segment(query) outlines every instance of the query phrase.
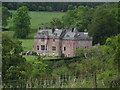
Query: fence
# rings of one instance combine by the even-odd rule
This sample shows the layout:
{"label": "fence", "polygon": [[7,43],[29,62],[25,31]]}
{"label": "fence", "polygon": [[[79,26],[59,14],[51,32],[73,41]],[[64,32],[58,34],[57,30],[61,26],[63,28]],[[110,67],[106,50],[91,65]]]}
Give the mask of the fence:
{"label": "fence", "polygon": [[[55,76],[57,77],[42,78],[37,78],[35,79],[31,78],[28,80],[15,80],[3,81],[3,88],[94,88],[94,80],[91,79],[91,81],[88,77],[88,79],[84,79],[78,78],[74,76],[75,77],[71,76],[73,77],[69,76]],[[98,80],[97,85],[98,87],[96,88],[120,88],[120,81],[115,81],[109,82],[107,86],[106,87],[105,83],[102,81],[99,82]]]}

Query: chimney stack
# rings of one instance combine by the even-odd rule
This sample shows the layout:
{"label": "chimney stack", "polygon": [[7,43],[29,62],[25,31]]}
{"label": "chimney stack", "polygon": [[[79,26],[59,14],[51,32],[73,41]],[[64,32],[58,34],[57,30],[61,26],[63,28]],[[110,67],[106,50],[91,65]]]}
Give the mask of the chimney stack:
{"label": "chimney stack", "polygon": [[53,34],[55,30],[55,29],[53,26],[52,31]]}
{"label": "chimney stack", "polygon": [[43,29],[46,29],[46,27],[45,25]]}
{"label": "chimney stack", "polygon": [[71,31],[74,32],[74,28],[73,27]]}
{"label": "chimney stack", "polygon": [[39,25],[38,27],[38,31],[41,29]]}

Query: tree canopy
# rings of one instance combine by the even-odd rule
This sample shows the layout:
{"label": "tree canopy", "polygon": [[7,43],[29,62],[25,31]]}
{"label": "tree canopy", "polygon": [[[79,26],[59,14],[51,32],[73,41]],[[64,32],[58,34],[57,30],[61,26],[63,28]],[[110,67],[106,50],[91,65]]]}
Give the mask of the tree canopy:
{"label": "tree canopy", "polygon": [[25,6],[21,6],[23,7],[18,8],[16,13],[14,14],[13,19],[14,24],[13,28],[14,26],[15,36],[18,38],[27,38],[25,37],[29,34],[30,30],[30,17],[28,13],[28,8]]}
{"label": "tree canopy", "polygon": [[106,39],[108,38],[106,37],[109,37],[113,35],[116,35],[118,32],[117,33],[118,29],[116,23],[117,23],[115,18],[112,13],[111,13],[107,10],[103,8],[97,8],[94,13],[93,18],[90,25],[89,26],[89,33],[93,38],[94,43],[93,41],[94,44],[101,43],[99,44],[104,44]]}
{"label": "tree canopy", "polygon": [[9,17],[11,17],[11,13],[9,12],[7,7],[2,7],[2,26],[4,26],[4,27],[8,25],[7,19],[8,21]]}

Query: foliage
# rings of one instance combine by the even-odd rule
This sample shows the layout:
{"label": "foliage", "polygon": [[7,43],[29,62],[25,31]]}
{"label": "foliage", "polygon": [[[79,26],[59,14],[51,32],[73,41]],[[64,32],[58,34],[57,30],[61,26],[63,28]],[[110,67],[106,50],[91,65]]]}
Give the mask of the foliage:
{"label": "foliage", "polygon": [[68,5],[68,10],[73,10],[74,8],[74,6],[72,5]]}
{"label": "foliage", "polygon": [[[117,80],[119,79],[118,73],[119,67],[120,66],[119,63],[120,56],[119,58],[120,50],[120,46],[119,48],[120,41],[119,43],[120,39],[120,34],[117,35],[112,37],[111,37],[106,40],[106,44],[102,46],[98,45],[97,45],[92,48],[88,48],[90,49],[85,48],[77,49],[75,53],[75,55],[80,56],[82,60],[81,61],[79,65],[78,63],[78,65],[80,69],[75,69],[77,70],[81,73],[77,75],[81,75],[83,79],[91,77],[92,78],[94,74],[95,71],[97,75],[97,80],[98,86],[100,82],[101,82],[105,83],[101,86],[103,87],[107,87],[105,88],[112,87],[115,85],[117,86],[119,82]],[[116,82],[116,84],[112,85],[114,84],[111,82]],[[75,62],[72,66],[74,67],[75,66]],[[76,64],[77,66],[77,63]],[[71,68],[71,65],[70,66]]]}
{"label": "foliage", "polygon": [[46,67],[47,66],[44,62],[43,64],[43,57],[42,56],[38,56],[37,61],[34,61],[33,65],[33,69],[31,74],[33,78],[37,78],[41,76],[45,75]]}
{"label": "foliage", "polygon": [[66,57],[65,56],[62,52],[61,57],[62,58]]}
{"label": "foliage", "polygon": [[63,17],[63,24],[64,22],[65,26],[72,27],[77,27],[79,31],[84,31],[84,29],[88,29],[88,24],[90,24],[91,23],[92,15],[91,13],[93,13],[93,8],[88,7],[86,6],[87,7],[83,6],[79,6],[79,7],[73,10],[68,10],[68,11]]}
{"label": "foliage", "polygon": [[95,11],[94,16],[93,14],[94,19],[93,17],[92,22],[89,26],[89,33],[93,38],[93,44],[98,44],[96,43],[104,44],[107,37],[109,37],[118,33],[117,31],[116,20],[112,13],[108,12],[109,11],[103,8],[97,8]]}
{"label": "foliage", "polygon": [[30,16],[28,14],[28,8],[24,6],[22,7],[20,7],[15,14],[13,18],[14,25],[15,35],[17,38],[26,38],[27,34],[28,35],[30,31]]}
{"label": "foliage", "polygon": [[9,17],[11,17],[11,13],[9,12],[7,7],[2,7],[2,26],[4,26],[4,27],[8,25],[7,19],[8,21]]}
{"label": "foliage", "polygon": [[53,18],[51,22],[49,23],[51,23],[51,27],[56,26],[59,28],[63,28],[64,26],[62,22],[60,22],[62,21],[57,18]]}
{"label": "foliage", "polygon": [[3,51],[2,56],[2,65],[3,63],[2,72],[3,80],[14,80],[19,79],[17,80],[24,78],[24,75],[21,73],[25,71],[24,65],[25,63],[25,58],[24,58],[18,54],[22,51],[21,42],[18,41],[14,41],[9,38],[9,37],[4,34],[3,33],[2,44],[3,42],[2,53]]}
{"label": "foliage", "polygon": [[104,4],[104,1],[103,3],[101,2],[95,2],[97,3],[89,2],[90,3],[86,2],[3,2],[3,6],[7,7],[11,10],[15,10],[20,7],[23,6],[27,6],[30,10],[31,11],[40,11],[38,10],[46,11],[50,11],[48,10],[53,11],[66,11],[71,8],[71,4],[73,7],[77,7],[82,5],[83,6],[96,7],[98,5]]}

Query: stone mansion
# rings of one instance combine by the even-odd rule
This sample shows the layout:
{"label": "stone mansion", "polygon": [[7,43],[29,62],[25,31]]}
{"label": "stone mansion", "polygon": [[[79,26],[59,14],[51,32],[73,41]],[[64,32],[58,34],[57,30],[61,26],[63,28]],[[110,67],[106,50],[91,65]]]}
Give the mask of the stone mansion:
{"label": "stone mansion", "polygon": [[74,55],[74,51],[78,48],[84,47],[88,48],[92,46],[92,37],[88,36],[88,32],[84,31],[86,32],[77,32],[79,31],[75,28],[69,29],[58,29],[52,28],[54,29],[44,29],[42,30],[38,29],[38,31],[36,35],[34,37],[34,41],[33,52],[37,52],[36,53],[41,55],[42,56],[61,56],[59,55],[63,54],[67,57],[75,56]]}

